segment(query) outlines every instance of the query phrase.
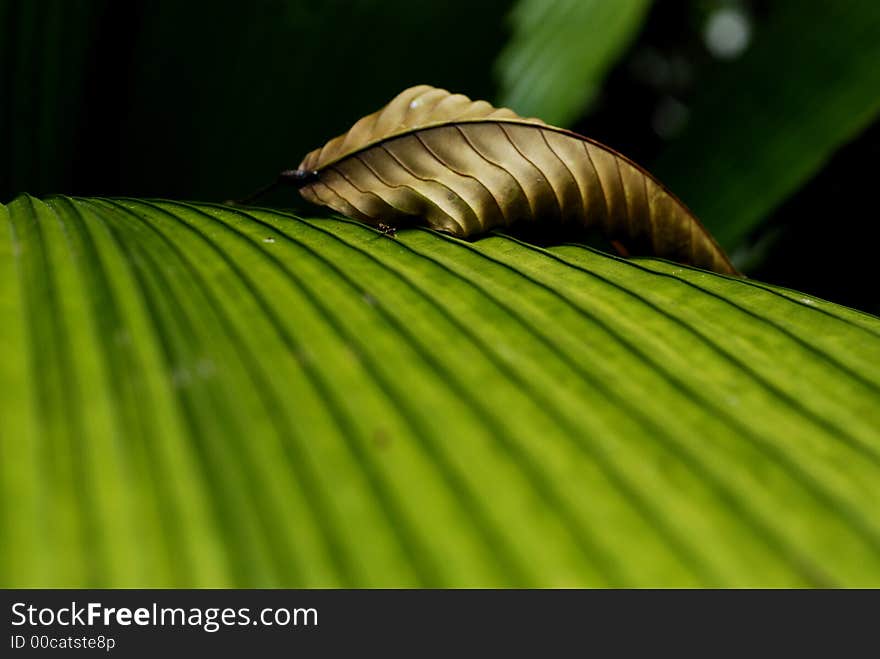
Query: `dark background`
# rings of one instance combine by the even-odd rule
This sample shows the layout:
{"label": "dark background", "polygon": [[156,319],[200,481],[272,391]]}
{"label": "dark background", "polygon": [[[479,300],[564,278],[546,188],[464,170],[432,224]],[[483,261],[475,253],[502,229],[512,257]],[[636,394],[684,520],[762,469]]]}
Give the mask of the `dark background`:
{"label": "dark background", "polygon": [[[279,170],[296,166],[303,155],[378,108],[408,85],[426,83],[494,101],[499,90],[493,63],[510,36],[510,0],[415,2],[396,0],[264,0],[249,3],[154,0],[0,0],[0,149],[0,202],[7,202],[18,193],[162,197],[214,201],[243,196],[273,178]],[[745,270],[749,276],[794,288],[874,313],[880,313],[876,268],[878,229],[875,182],[880,143],[880,124],[876,123],[840,148],[807,184],[767,216],[742,246],[751,253]],[[594,103],[573,128],[613,147],[650,169],[677,136],[656,130],[657,108],[672,95],[685,106],[722,64],[704,46],[702,27],[707,13],[725,3],[721,0],[666,0],[654,4],[638,36],[612,69]],[[646,52],[684,63],[688,74],[659,81],[644,72]],[[758,34],[769,10],[769,2],[741,2]],[[305,211],[306,205],[288,191],[274,194],[266,203]],[[735,96],[725,111],[737,113]]]}

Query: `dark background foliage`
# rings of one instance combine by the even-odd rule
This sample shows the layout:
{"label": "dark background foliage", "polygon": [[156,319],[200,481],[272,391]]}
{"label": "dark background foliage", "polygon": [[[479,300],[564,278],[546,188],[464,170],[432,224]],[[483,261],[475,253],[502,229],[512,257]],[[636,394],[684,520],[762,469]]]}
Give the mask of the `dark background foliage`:
{"label": "dark background foliage", "polygon": [[[511,0],[412,2],[400,0],[264,0],[252,3],[184,3],[167,0],[41,0],[0,0],[3,41],[0,45],[0,146],[0,201],[6,202],[17,193],[142,196],[215,201],[240,196],[272,178],[278,170],[295,166],[302,156],[411,84],[428,83],[479,98],[496,99],[499,91],[493,63],[509,38]],[[873,177],[880,149],[880,126],[876,123],[835,153],[815,176],[768,216],[738,247],[749,275],[880,314],[880,300],[874,267],[878,228]],[[651,169],[674,144],[683,127],[663,127],[663,117],[680,110],[680,123],[687,123],[689,103],[729,63],[716,61],[703,43],[706,15],[728,4],[720,0],[669,0],[653,5],[641,30],[611,71],[598,95],[574,128],[617,149]],[[750,16],[752,32],[757,36],[770,19],[772,2],[736,2]],[[734,94],[716,112],[735,117],[747,109]],[[295,195],[280,192],[266,203],[304,209]],[[678,176],[699,177],[686,163],[677,163]],[[652,75],[652,63],[665,61],[666,75]],[[807,17],[819,0],[796,5]],[[817,20],[811,28],[821,33],[825,26]],[[762,143],[747,145],[760,152]]]}

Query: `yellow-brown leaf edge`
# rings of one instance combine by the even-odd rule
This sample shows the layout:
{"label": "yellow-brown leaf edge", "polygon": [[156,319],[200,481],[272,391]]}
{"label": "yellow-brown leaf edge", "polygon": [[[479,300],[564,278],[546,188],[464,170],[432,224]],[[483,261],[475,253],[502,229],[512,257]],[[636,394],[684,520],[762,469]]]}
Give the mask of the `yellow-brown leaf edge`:
{"label": "yellow-brown leaf edge", "polygon": [[551,126],[538,119],[520,117],[511,110],[421,84],[403,91],[383,108],[357,121],[349,131],[308,154],[299,165],[300,193],[307,200],[368,223],[398,225],[414,218],[434,229],[464,238],[523,221],[556,221],[599,230],[613,243],[620,243],[628,254],[655,256],[725,274],[739,275],[715,240],[683,203],[641,167],[600,143],[570,131]]}

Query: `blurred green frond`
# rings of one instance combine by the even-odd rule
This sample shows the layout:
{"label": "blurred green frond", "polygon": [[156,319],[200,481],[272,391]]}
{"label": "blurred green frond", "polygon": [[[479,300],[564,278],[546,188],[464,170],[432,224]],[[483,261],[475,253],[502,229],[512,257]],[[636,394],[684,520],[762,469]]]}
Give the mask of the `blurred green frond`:
{"label": "blurred green frond", "polygon": [[512,108],[521,115],[538,117],[554,125],[567,126],[580,116],[598,91],[606,73],[636,35],[651,3],[647,0],[519,0],[509,17],[514,33],[496,61],[496,74],[500,82],[498,104]]}
{"label": "blurred green frond", "polygon": [[816,173],[838,146],[859,134],[880,112],[880,14],[876,0],[851,0],[805,3],[792,0],[779,0],[767,4],[768,15],[759,23],[754,44],[739,61],[719,65],[700,87],[690,107],[690,121],[681,137],[671,144],[652,170],[694,210],[725,248],[733,249],[786,198]]}

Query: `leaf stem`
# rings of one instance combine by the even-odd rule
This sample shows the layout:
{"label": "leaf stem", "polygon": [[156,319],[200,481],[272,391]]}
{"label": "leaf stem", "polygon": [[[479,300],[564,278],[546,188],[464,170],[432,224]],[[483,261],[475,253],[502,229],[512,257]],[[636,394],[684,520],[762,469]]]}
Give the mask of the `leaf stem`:
{"label": "leaf stem", "polygon": [[298,189],[314,181],[318,175],[317,171],[294,169],[296,170],[284,170],[280,172],[274,181],[260,188],[251,194],[239,200],[227,200],[225,203],[229,205],[248,205],[272,191],[280,186],[289,186]]}

